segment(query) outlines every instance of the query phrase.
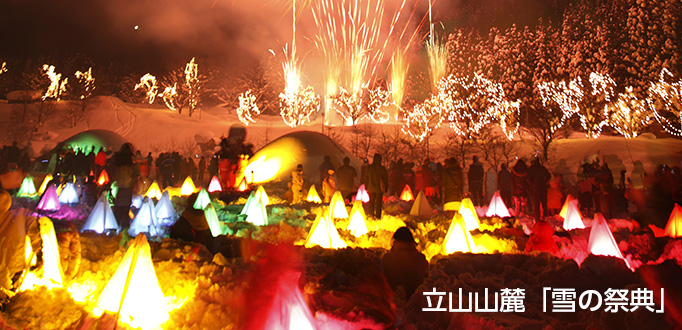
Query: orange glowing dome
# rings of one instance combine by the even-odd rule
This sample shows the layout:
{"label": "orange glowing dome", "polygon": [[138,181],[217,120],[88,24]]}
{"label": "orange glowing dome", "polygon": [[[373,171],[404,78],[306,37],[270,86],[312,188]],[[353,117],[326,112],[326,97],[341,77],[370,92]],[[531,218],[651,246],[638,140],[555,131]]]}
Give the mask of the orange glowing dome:
{"label": "orange glowing dome", "polygon": [[578,201],[574,199],[569,202],[564,218],[563,226],[564,230],[584,229],[585,227],[584,222],[583,224],[582,216],[578,208]]}
{"label": "orange glowing dome", "polygon": [[509,213],[508,209],[504,203],[500,195],[499,191],[496,191],[492,197],[490,202],[486,213],[486,217],[492,217],[496,216],[500,218],[508,217],[512,216]]}
{"label": "orange glowing dome", "polygon": [[308,236],[305,242],[305,247],[309,248],[318,245],[324,248],[333,249],[345,248],[347,245],[340,237],[338,232],[330,216],[326,213],[329,213],[324,211],[318,215],[312,226]]}
{"label": "orange glowing dome", "polygon": [[120,321],[129,325],[134,328],[153,329],[158,328],[169,319],[168,306],[157,279],[151,256],[150,248],[145,235],[138,235],[132,242],[115,273],[109,281],[96,302],[93,314],[98,317],[105,311],[119,314]]}
{"label": "orange glowing dome", "polygon": [[359,201],[354,201],[350,213],[350,221],[347,230],[349,230],[354,237],[359,237],[367,233],[368,229],[366,223],[366,217],[363,206],[362,202],[358,200]]}
{"label": "orange glowing dome", "polygon": [[415,200],[411,189],[409,185],[406,184],[400,196],[400,200],[407,202]]}
{"label": "orange glowing dome", "polygon": [[180,192],[182,196],[188,196],[192,194],[197,190],[195,185],[194,185],[193,181],[189,175],[184,181]]}
{"label": "orange glowing dome", "polygon": [[359,187],[356,195],[355,200],[360,200],[364,203],[368,203],[369,201],[369,196],[364,184]]}
{"label": "orange glowing dome", "polygon": [[306,201],[313,203],[320,204],[322,203],[322,201],[320,197],[315,188],[315,185],[311,185],[308,194],[306,198]]}
{"label": "orange glowing dome", "polygon": [[455,252],[478,253],[478,250],[472,236],[467,228],[463,218],[461,214],[456,213],[452,220],[442,246],[442,253],[447,255]]}
{"label": "orange glowing dome", "polygon": [[669,220],[665,228],[665,235],[675,238],[678,237],[682,237],[682,207],[676,203],[675,206],[669,218]]}
{"label": "orange glowing dome", "polygon": [[471,230],[479,229],[480,225],[480,222],[473,203],[470,198],[465,198],[460,202],[460,207],[458,213],[462,215],[468,231],[473,231]]}
{"label": "orange glowing dome", "polygon": [[415,216],[430,218],[433,214],[433,212],[429,202],[425,195],[423,191],[420,191],[415,200],[410,211],[410,215]]}
{"label": "orange glowing dome", "polygon": [[337,190],[332,196],[329,206],[330,210],[330,214],[332,218],[342,218],[347,219],[349,216],[345,206],[345,202],[342,195],[340,191]]}
{"label": "orange glowing dome", "polygon": [[566,198],[565,202],[562,207],[559,214],[561,217],[565,219],[571,202],[575,200],[572,196],[573,195],[568,194]]}
{"label": "orange glowing dome", "polygon": [[96,182],[97,182],[97,185],[101,186],[106,184],[109,183],[110,180],[107,172],[103,169],[100,174]]}
{"label": "orange glowing dome", "polygon": [[218,176],[213,176],[209,184],[207,191],[210,193],[222,191],[222,186],[221,188],[220,180],[216,177]]}
{"label": "orange glowing dome", "polygon": [[157,182],[153,180],[153,182],[144,195],[145,196],[150,198],[154,198],[158,200],[160,200],[162,196],[162,193]]}
{"label": "orange glowing dome", "polygon": [[600,213],[595,213],[594,219],[590,233],[588,245],[589,253],[596,255],[618,257],[616,258],[624,259],[623,255],[619,248],[617,243],[605,219]]}

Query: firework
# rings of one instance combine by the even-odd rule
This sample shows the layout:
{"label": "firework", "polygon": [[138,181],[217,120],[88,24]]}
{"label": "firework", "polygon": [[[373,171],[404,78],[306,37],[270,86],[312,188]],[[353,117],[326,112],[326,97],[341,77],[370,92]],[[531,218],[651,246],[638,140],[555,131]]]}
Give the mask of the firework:
{"label": "firework", "polygon": [[[401,109],[405,91],[406,80],[409,69],[409,64],[407,61],[405,53],[400,51],[395,51],[391,59],[390,82],[392,98],[394,103],[398,109]],[[396,112],[395,120],[398,120]]]}

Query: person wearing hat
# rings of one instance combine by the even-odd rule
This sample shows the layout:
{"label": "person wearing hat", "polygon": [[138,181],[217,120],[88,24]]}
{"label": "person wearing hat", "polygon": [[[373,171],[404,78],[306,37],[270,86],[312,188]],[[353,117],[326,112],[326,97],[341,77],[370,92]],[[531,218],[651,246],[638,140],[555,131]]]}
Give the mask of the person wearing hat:
{"label": "person wearing hat", "polygon": [[383,272],[388,283],[396,293],[400,286],[404,289],[406,301],[411,296],[422,283],[428,272],[429,265],[424,255],[416,249],[417,245],[411,232],[408,227],[401,227],[393,234],[393,245],[390,251],[383,256],[382,261]]}
{"label": "person wearing hat", "polygon": [[322,184],[322,189],[324,197],[324,203],[329,203],[331,199],[331,198],[336,191],[337,189],[337,183],[335,178],[334,177],[334,170],[329,169],[327,172],[327,176],[323,179]]}
{"label": "person wearing hat", "polygon": [[298,164],[296,170],[292,171],[292,180],[291,184],[292,194],[292,204],[295,204],[301,202],[303,191],[303,178],[302,173],[303,169],[302,164]]}

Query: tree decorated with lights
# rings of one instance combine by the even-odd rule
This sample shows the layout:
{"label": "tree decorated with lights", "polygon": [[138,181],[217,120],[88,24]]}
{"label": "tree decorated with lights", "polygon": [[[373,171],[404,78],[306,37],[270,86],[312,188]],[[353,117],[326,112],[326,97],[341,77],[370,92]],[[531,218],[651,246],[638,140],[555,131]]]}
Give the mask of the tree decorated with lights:
{"label": "tree decorated with lights", "polygon": [[258,106],[256,96],[251,93],[251,90],[249,90],[239,95],[239,106],[236,110],[239,119],[243,124],[247,126],[251,123],[255,123],[255,117],[261,114],[261,112]]}
{"label": "tree decorated with lights", "polygon": [[443,110],[440,105],[440,100],[437,96],[433,96],[420,104],[416,104],[412,110],[405,113],[404,122],[401,132],[413,138],[419,142],[423,141],[432,135],[436,129],[440,127],[444,119]]}
{"label": "tree decorated with lights", "polygon": [[663,127],[665,131],[676,136],[682,136],[682,80],[672,83],[667,82],[666,78],[674,77],[671,72],[664,68],[660,74],[659,81],[651,83],[648,92],[648,97],[646,100],[647,105],[652,112],[654,117],[659,124]]}
{"label": "tree decorated with lights", "polygon": [[318,111],[320,106],[320,98],[311,86],[310,86],[302,90],[293,92],[282,92],[280,95],[280,114],[285,124],[291,127],[295,127],[310,122],[310,117]]}
{"label": "tree decorated with lights", "polygon": [[451,127],[455,133],[469,138],[477,133],[485,126],[495,120],[500,120],[500,126],[510,140],[518,130],[519,103],[506,100],[505,93],[500,84],[491,81],[476,73],[473,77],[462,78],[451,75],[441,80],[437,97]]}
{"label": "tree decorated with lights", "polygon": [[635,138],[643,129],[649,125],[652,119],[651,113],[645,99],[638,98],[633,91],[633,87],[627,87],[625,93],[620,93],[615,101],[609,104],[605,110],[609,126],[611,127],[626,138]]}
{"label": "tree decorated with lights", "polygon": [[165,78],[164,90],[159,94],[168,108],[181,114],[183,109],[187,107],[190,118],[195,111],[200,101],[201,77],[198,72],[198,64],[195,63],[195,58],[186,64],[184,71],[180,69],[172,72]]}
{"label": "tree decorated with lights", "polygon": [[339,86],[339,93],[332,97],[337,112],[344,119],[344,123],[348,126],[353,126],[363,119],[368,118],[378,123],[383,123],[389,120],[389,114],[381,109],[384,107],[390,105],[391,93],[382,87],[378,87],[374,89],[364,88],[358,93],[353,93]]}
{"label": "tree decorated with lights", "polygon": [[68,78],[61,79],[62,75],[63,74],[55,72],[55,68],[53,65],[43,64],[43,74],[50,79],[50,84],[42,98],[44,101],[48,98],[56,99],[58,102],[67,90]]}
{"label": "tree decorated with lights", "polygon": [[147,104],[153,104],[158,94],[159,87],[158,86],[156,77],[148,73],[140,78],[140,83],[136,84],[134,90],[143,89],[145,92]]}

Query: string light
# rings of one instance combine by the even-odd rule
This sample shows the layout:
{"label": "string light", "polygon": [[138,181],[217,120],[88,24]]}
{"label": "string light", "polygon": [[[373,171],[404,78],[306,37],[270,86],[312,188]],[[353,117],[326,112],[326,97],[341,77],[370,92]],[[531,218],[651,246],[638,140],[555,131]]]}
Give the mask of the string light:
{"label": "string light", "polygon": [[316,94],[311,86],[309,86],[302,91],[294,92],[283,92],[279,94],[280,102],[280,113],[284,123],[291,127],[295,127],[310,122],[310,117],[319,110],[320,102],[320,97]]}
{"label": "string light", "polygon": [[407,112],[405,118],[405,122],[400,131],[415,139],[420,142],[422,141],[441,125],[444,118],[443,117],[442,107],[438,105],[439,101],[437,97],[433,96],[431,98],[426,100],[422,103],[415,105],[412,111]]}
{"label": "string light", "polygon": [[616,101],[609,104],[605,111],[604,115],[608,117],[608,124],[626,138],[635,138],[643,128],[649,125],[652,120],[646,100],[638,99],[633,92],[633,87],[627,87],[625,93],[621,93]]}
{"label": "string light", "polygon": [[75,76],[78,81],[83,87],[83,94],[79,96],[80,99],[84,99],[89,98],[92,94],[95,88],[95,83],[94,85],[95,80],[92,76],[92,68],[90,67],[88,71],[84,72],[76,71]]}
{"label": "string light", "polygon": [[190,62],[186,64],[185,71],[184,70],[185,78],[185,86],[187,87],[188,95],[188,103],[190,115],[193,113],[197,106],[199,101],[199,93],[200,85],[199,87],[198,65],[195,61],[195,58],[192,58]]}
{"label": "string light", "polygon": [[247,126],[251,123],[255,123],[254,117],[260,115],[260,110],[256,102],[256,97],[252,94],[250,89],[244,93],[240,94],[238,98],[239,100],[239,106],[236,111],[239,119],[243,124]]}
{"label": "string light", "polygon": [[135,85],[135,91],[143,87],[146,91],[146,95],[148,104],[153,104],[158,93],[158,87],[156,77],[148,73],[140,78],[140,83]]}
{"label": "string light", "polygon": [[0,76],[3,73],[8,71],[6,66],[6,62],[3,62],[0,66]]}
{"label": "string light", "polygon": [[174,83],[173,87],[169,86],[165,87],[164,91],[160,94],[158,95],[161,96],[164,101],[165,105],[171,110],[175,111],[179,108],[178,107],[176,99],[178,95],[177,88],[177,83]]}
{"label": "string light", "polygon": [[673,77],[672,73],[665,68],[663,68],[660,74],[660,78],[658,82],[652,82],[648,91],[649,96],[647,97],[646,102],[649,108],[653,113],[655,119],[663,128],[667,132],[675,136],[682,136],[682,114],[680,110],[682,107],[682,80],[672,83],[666,82],[666,76]]}
{"label": "string light", "polygon": [[[365,118],[369,118],[377,123],[383,123],[389,120],[389,114],[380,108],[390,105],[391,92],[383,89],[379,87],[375,89],[362,88],[359,93],[353,93],[348,91],[342,87],[339,87],[339,93],[332,98],[337,112],[342,116],[346,125],[351,126],[355,125],[361,120]],[[368,95],[367,99],[363,98],[363,91]]]}
{"label": "string light", "polygon": [[68,78],[61,79],[61,73],[56,73],[54,65],[43,64],[43,72],[50,80],[50,84],[46,92],[42,98],[44,100],[48,98],[53,98],[59,101],[62,94],[66,92],[66,87],[68,83]]}

